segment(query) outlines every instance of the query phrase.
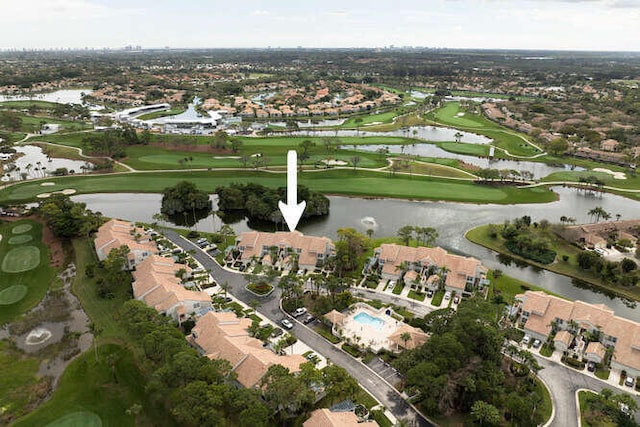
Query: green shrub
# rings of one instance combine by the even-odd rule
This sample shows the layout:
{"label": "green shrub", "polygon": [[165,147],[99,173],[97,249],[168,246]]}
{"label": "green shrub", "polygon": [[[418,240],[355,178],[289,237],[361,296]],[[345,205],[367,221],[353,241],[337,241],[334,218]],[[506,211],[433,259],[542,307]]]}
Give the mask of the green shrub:
{"label": "green shrub", "polygon": [[341,347],[344,351],[348,353],[355,358],[357,358],[361,356],[361,354],[360,350],[351,345],[347,343],[343,343]]}

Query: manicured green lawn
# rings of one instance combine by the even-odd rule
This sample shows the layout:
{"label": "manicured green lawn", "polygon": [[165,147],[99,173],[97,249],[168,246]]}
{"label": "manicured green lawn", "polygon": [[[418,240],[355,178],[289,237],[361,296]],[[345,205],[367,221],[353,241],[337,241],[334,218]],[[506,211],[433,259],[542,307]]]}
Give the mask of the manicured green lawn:
{"label": "manicured green lawn", "polygon": [[441,148],[449,152],[466,155],[479,156],[483,156],[485,157],[489,155],[489,146],[482,144],[477,144],[449,142],[443,142],[436,144]]}
{"label": "manicured green lawn", "polygon": [[29,132],[40,130],[42,121],[49,124],[60,124],[62,127],[61,131],[69,131],[85,129],[89,129],[93,127],[90,123],[82,121],[75,121],[60,119],[44,115],[40,116],[21,115],[22,121],[22,131]]}
{"label": "manicured green lawn", "polygon": [[[550,232],[546,233],[546,237],[551,241],[551,248],[557,252],[556,260],[551,264],[546,265],[540,264],[530,260],[519,257],[511,253],[504,245],[504,239],[499,235],[495,238],[491,237],[489,231],[491,226],[485,225],[470,230],[466,233],[465,237],[472,242],[519,260],[531,265],[571,277],[574,277],[602,288],[635,300],[640,300],[640,290],[611,284],[607,282],[603,282],[599,277],[589,271],[586,272],[578,267],[577,260],[577,256],[580,250],[554,234]],[[562,260],[564,255],[570,258],[566,261]]]}
{"label": "manicured green lawn", "polygon": [[443,165],[435,163],[431,163],[412,161],[409,163],[410,169],[404,167],[404,162],[399,163],[401,166],[398,172],[404,173],[421,174],[449,178],[456,178],[473,180],[474,176],[469,173],[457,168],[454,166]]}
{"label": "manicured green lawn", "polygon": [[[91,412],[99,416],[104,426],[135,426],[134,417],[125,413],[134,403],[143,404],[147,399],[144,386],[145,382],[136,365],[135,359],[130,351],[116,344],[105,344],[98,349],[100,357],[97,362],[93,351],[88,351],[72,362],[66,369],[52,398],[33,412],[16,422],[13,426],[43,426],[76,412]],[[115,378],[108,358],[115,358]],[[145,416],[140,414],[141,419]]]}
{"label": "manicured green lawn", "polygon": [[441,125],[449,126],[463,130],[466,130],[486,136],[494,140],[493,145],[508,150],[512,155],[525,156],[529,156],[540,153],[536,148],[527,143],[523,136],[512,130],[504,128],[480,115],[462,111],[458,102],[448,102],[441,108],[426,115],[427,119],[436,122]]}
{"label": "manicured green lawn", "polygon": [[437,290],[432,298],[431,305],[438,307],[442,304],[442,301],[445,294],[445,291],[443,290]]}
{"label": "manicured green lawn", "polygon": [[426,296],[427,295],[423,293],[419,293],[413,290],[410,290],[408,294],[408,297],[419,301],[424,301]]}
{"label": "manicured green lawn", "polygon": [[[298,182],[314,190],[329,194],[344,194],[349,195],[460,201],[480,203],[541,203],[556,200],[556,195],[545,187],[521,189],[510,186],[491,186],[456,180],[456,181],[439,178],[409,176],[369,171],[338,170],[334,169],[299,173]],[[227,185],[233,182],[257,182],[270,187],[286,186],[286,173],[239,171],[197,172],[182,171],[170,173],[153,172],[149,173],[130,173],[95,176],[72,176],[49,179],[56,184],[46,188],[46,192],[56,191],[67,188],[75,189],[79,193],[116,192],[158,192],[183,180],[193,181],[201,190],[212,192],[220,185]],[[9,187],[0,191],[0,201],[24,201],[33,200],[36,195],[45,192],[38,182],[24,182]]]}
{"label": "manicured green lawn", "polygon": [[569,171],[555,172],[542,179],[542,181],[549,182],[559,181],[568,182],[579,182],[580,178],[586,178],[594,176],[604,182],[604,186],[609,186],[628,189],[640,189],[640,176],[631,174],[623,168],[617,167],[613,165],[603,165],[602,164],[595,166],[601,168],[608,169],[615,172],[624,172],[626,179],[614,179],[612,175],[608,173],[589,170],[590,171]]}
{"label": "manicured green lawn", "polygon": [[4,107],[26,109],[33,105],[41,109],[47,109],[52,110],[56,107],[57,103],[50,102],[46,101],[36,100],[25,100],[23,101],[8,101],[0,102],[0,106]]}
{"label": "manicured green lawn", "polygon": [[[385,113],[375,114],[363,115],[350,118],[345,121],[341,127],[344,128],[355,128],[369,125],[373,123],[378,124],[391,123],[396,116],[397,118],[398,112],[395,110],[384,112]],[[356,122],[356,118],[363,119],[358,125]]]}
{"label": "manicured green lawn", "polygon": [[[4,237],[0,241],[0,263],[2,267],[0,271],[0,292],[12,287],[19,286],[9,293],[10,295],[5,294],[3,298],[15,297],[15,291],[21,289],[22,286],[26,286],[28,290],[22,299],[14,303],[0,306],[0,324],[8,323],[38,304],[44,296],[54,276],[54,270],[48,266],[49,250],[41,241],[42,227],[39,223],[29,220],[22,220],[14,222],[7,222],[0,224],[0,234]],[[32,236],[30,240],[21,244],[10,244],[11,236]],[[19,234],[11,232],[15,229],[20,230],[27,230]],[[21,254],[25,254],[24,258]]]}
{"label": "manicured green lawn", "polygon": [[6,425],[6,421],[12,417],[18,416],[22,415],[33,397],[33,391],[38,381],[36,374],[37,374],[40,362],[37,358],[24,355],[23,353],[12,348],[7,341],[0,340],[0,372],[0,408],[2,408],[2,412],[0,412],[0,425]]}

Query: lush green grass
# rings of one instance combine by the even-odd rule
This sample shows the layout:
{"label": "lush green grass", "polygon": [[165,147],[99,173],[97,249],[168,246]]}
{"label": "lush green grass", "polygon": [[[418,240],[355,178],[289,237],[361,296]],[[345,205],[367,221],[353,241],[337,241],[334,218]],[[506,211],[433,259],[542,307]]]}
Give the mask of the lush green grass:
{"label": "lush green grass", "polygon": [[608,380],[608,379],[610,375],[610,369],[606,368],[597,368],[595,372],[596,377],[597,377],[603,380]]}
{"label": "lush green grass", "polygon": [[0,241],[0,255],[3,265],[14,264],[11,260],[7,261],[7,257],[11,254],[11,250],[23,248],[24,246],[10,245],[9,239],[15,226],[19,227],[28,225],[32,227],[23,235],[29,235],[33,239],[26,248],[32,248],[40,253],[37,266],[27,271],[15,272],[0,271],[0,292],[14,285],[22,285],[27,287],[28,291],[24,298],[12,305],[3,305],[0,311],[0,324],[10,322],[36,305],[41,301],[54,277],[54,270],[48,266],[49,250],[41,241],[42,225],[28,219],[14,222],[8,222],[0,225],[0,234],[4,237]]}
{"label": "lush green grass", "polygon": [[57,103],[47,101],[33,100],[25,100],[21,101],[8,101],[0,102],[0,107],[14,108],[27,109],[31,106],[35,106],[41,109],[53,110],[56,107]]}
{"label": "lush green grass", "polygon": [[614,427],[618,424],[616,422],[598,411],[599,415],[596,420],[590,420],[586,415],[590,410],[590,406],[587,400],[588,394],[597,394],[591,391],[579,391],[578,394],[580,416],[581,418],[581,425],[585,427]]}
{"label": "lush green grass", "polygon": [[69,131],[85,129],[90,129],[94,126],[88,122],[80,121],[76,121],[60,119],[44,115],[37,116],[21,115],[22,121],[22,125],[21,130],[28,132],[39,131],[41,128],[41,123],[44,122],[48,124],[60,124],[62,128],[61,131]]}
{"label": "lush green grass", "polygon": [[431,302],[431,305],[438,307],[442,304],[442,301],[445,294],[445,291],[443,290],[440,290],[436,291]]}
{"label": "lush green grass", "polygon": [[[496,146],[507,150],[513,155],[524,156],[529,156],[540,153],[536,148],[527,143],[524,136],[510,129],[504,128],[480,115],[462,111],[458,102],[448,102],[441,108],[427,114],[426,118],[439,124],[453,127],[458,129],[471,131],[488,137],[493,139]],[[464,113],[464,116],[458,116],[459,113]]]}
{"label": "lush green grass", "polygon": [[491,284],[490,297],[494,296],[501,295],[505,302],[510,303],[514,301],[515,295],[523,293],[528,290],[537,291],[542,291],[555,296],[560,296],[554,293],[548,291],[543,288],[533,285],[529,283],[507,275],[502,274],[496,279],[491,271],[489,277]]}
{"label": "lush green grass", "polygon": [[[470,241],[500,253],[508,255],[513,258],[531,265],[571,277],[576,278],[631,299],[640,300],[640,289],[629,288],[602,281],[600,277],[597,276],[590,271],[585,271],[580,268],[577,263],[577,255],[581,250],[567,242],[551,232],[544,233],[551,243],[551,248],[557,252],[556,261],[551,264],[541,264],[531,260],[523,258],[513,254],[505,247],[503,238],[499,235],[495,238],[490,237],[490,225],[484,225],[468,231],[465,236]],[[570,258],[566,261],[562,260],[564,255]]]}
{"label": "lush green grass", "polygon": [[466,155],[478,156],[482,156],[487,157],[489,154],[489,146],[484,144],[479,144],[448,142],[441,142],[436,144],[441,148],[449,152]]}
{"label": "lush green grass", "polygon": [[543,399],[540,405],[537,410],[542,414],[543,425],[548,421],[551,416],[553,408],[553,404],[551,396],[548,390],[542,382],[541,380],[536,378],[536,385],[538,390],[537,394],[543,397]]}
{"label": "lush green grass", "polygon": [[24,355],[21,351],[12,348],[8,342],[2,340],[0,343],[0,375],[0,408],[2,408],[2,412],[0,412],[0,424],[3,424],[11,418],[22,415],[26,409],[34,395],[35,389],[39,381],[37,375],[40,362],[37,358]]}
{"label": "lush green grass", "polygon": [[393,161],[398,162],[399,166],[398,172],[403,173],[428,175],[446,178],[456,178],[473,180],[474,176],[454,166],[443,165],[436,163],[429,163],[425,162],[411,161],[408,164],[398,158]]}
{"label": "lush green grass", "polygon": [[604,172],[584,171],[568,171],[554,172],[541,180],[545,182],[553,182],[557,181],[568,182],[579,182],[580,178],[586,178],[592,176],[594,176],[604,182],[604,185],[614,187],[628,189],[640,189],[640,176],[631,174],[623,168],[612,165],[597,164],[596,167],[605,168],[615,172],[624,172],[626,176],[626,179],[614,179],[612,175]]}
{"label": "lush green grass", "polygon": [[9,250],[5,255],[2,262],[2,271],[6,273],[22,273],[36,268],[40,264],[41,260],[40,251],[38,247],[34,246],[19,246]]}
{"label": "lush green grass", "polygon": [[120,340],[126,336],[125,332],[117,321],[116,316],[122,304],[130,298],[129,289],[119,289],[111,299],[99,298],[96,291],[96,284],[94,279],[87,277],[84,273],[87,266],[97,262],[97,258],[88,240],[84,239],[75,239],[73,242],[77,275],[72,285],[72,291],[79,298],[84,310],[93,322],[100,330],[99,336],[101,340]]}
{"label": "lush green grass", "polygon": [[[394,118],[398,116],[398,112],[395,110],[390,111],[377,114],[361,115],[352,117],[346,120],[341,127],[344,128],[355,129],[359,126],[360,128],[365,127],[373,123],[377,124],[390,123],[392,122]],[[363,120],[359,124],[355,122],[358,118]]]}
{"label": "lush green grass", "polygon": [[[16,427],[25,426],[44,426],[71,413],[87,411],[97,414],[101,418],[103,426],[134,426],[134,417],[125,413],[134,403],[142,404],[146,402],[147,398],[144,386],[145,381],[138,369],[133,354],[123,347],[115,344],[105,344],[98,349],[100,357],[97,362],[93,351],[86,352],[68,366],[60,381],[59,386],[51,399],[34,411],[14,424]],[[115,359],[115,379],[111,367],[110,358]]]}
{"label": "lush green grass", "polygon": [[52,157],[60,158],[64,158],[73,160],[88,161],[92,160],[82,156],[81,156],[79,151],[74,148],[56,145],[44,143],[35,143],[29,142],[29,145],[35,145],[40,147],[43,149],[43,153],[48,155]]}
{"label": "lush green grass", "polygon": [[14,304],[23,299],[26,295],[28,291],[28,287],[24,285],[14,285],[0,291],[0,306],[10,305]]}
{"label": "lush green grass", "polygon": [[426,296],[426,294],[414,291],[415,290],[410,290],[408,294],[408,297],[419,301],[424,301]]}
{"label": "lush green grass", "polygon": [[[439,178],[398,175],[394,176],[388,173],[334,169],[320,171],[299,173],[298,183],[317,191],[329,194],[344,194],[349,195],[460,201],[480,203],[542,203],[556,200],[556,195],[545,187],[539,187],[524,189],[508,186],[491,186],[462,181],[455,181]],[[286,173],[239,171],[196,172],[181,171],[172,173],[155,172],[151,173],[130,173],[93,176],[71,176],[48,179],[56,184],[46,188],[46,193],[67,188],[76,189],[78,193],[119,192],[161,192],[166,188],[184,180],[193,181],[202,191],[213,192],[219,186],[237,182],[244,183],[257,181],[268,187],[280,187],[286,185]],[[13,202],[34,200],[35,196],[44,191],[38,182],[21,182],[0,191],[0,200]]]}
{"label": "lush green grass", "polygon": [[404,284],[400,282],[397,282],[392,291],[393,294],[398,295],[401,293],[404,287]]}

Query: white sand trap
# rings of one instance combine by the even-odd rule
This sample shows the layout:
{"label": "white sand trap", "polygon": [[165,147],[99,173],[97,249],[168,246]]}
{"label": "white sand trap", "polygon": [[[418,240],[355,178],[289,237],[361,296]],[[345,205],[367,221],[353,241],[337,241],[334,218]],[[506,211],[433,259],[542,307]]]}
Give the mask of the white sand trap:
{"label": "white sand trap", "polygon": [[460,112],[455,115],[458,117],[462,117],[466,114],[464,112]]}
{"label": "white sand trap", "polygon": [[56,184],[53,182],[44,182],[39,185],[43,186],[53,186]]}
{"label": "white sand trap", "polygon": [[65,189],[61,191],[62,194],[67,195],[71,195],[76,193],[76,190],[74,189]]}
{"label": "white sand trap", "polygon": [[251,157],[261,157],[262,155],[262,153],[254,153],[256,154],[252,154]]}
{"label": "white sand trap", "polygon": [[369,126],[382,124],[382,122],[376,121],[374,122],[370,122],[372,123],[365,124],[365,126]]}
{"label": "white sand trap", "polygon": [[615,172],[605,168],[594,168],[593,171],[596,172],[600,172],[609,174],[613,176],[613,179],[623,180],[627,179],[625,173],[623,172]]}
{"label": "white sand trap", "polygon": [[49,198],[51,195],[51,193],[41,193],[35,196],[38,198]]}
{"label": "white sand trap", "polygon": [[240,159],[240,156],[215,156],[212,158],[217,159]]}
{"label": "white sand trap", "polygon": [[325,160],[321,160],[321,162],[327,164],[325,165],[334,166],[343,166],[349,164],[345,161],[339,160],[333,160],[323,159]]}

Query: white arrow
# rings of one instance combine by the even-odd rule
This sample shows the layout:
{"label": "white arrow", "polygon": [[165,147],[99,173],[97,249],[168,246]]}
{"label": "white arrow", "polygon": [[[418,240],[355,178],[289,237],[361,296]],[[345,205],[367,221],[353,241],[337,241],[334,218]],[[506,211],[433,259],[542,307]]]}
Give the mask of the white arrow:
{"label": "white arrow", "polygon": [[298,205],[297,200],[297,152],[294,150],[289,150],[287,156],[287,204],[279,200],[279,208],[291,232],[294,231],[299,221],[306,206],[306,201],[302,201]]}

